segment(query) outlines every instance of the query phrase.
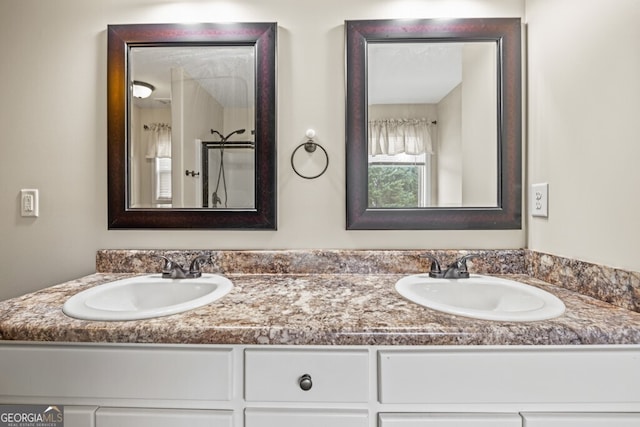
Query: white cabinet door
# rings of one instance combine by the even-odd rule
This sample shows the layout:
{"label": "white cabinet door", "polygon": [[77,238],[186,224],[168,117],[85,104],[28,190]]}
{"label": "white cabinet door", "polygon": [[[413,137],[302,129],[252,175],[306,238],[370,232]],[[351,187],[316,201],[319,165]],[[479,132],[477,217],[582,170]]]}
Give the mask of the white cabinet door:
{"label": "white cabinet door", "polygon": [[232,411],[158,409],[124,408],[99,408],[96,413],[96,427],[232,427]]}
{"label": "white cabinet door", "polygon": [[[83,401],[92,403],[106,399],[144,399],[171,400],[174,406],[195,402],[228,401],[232,396],[232,350],[225,347],[213,348],[206,346],[150,345],[13,344],[0,346],[0,370],[2,377],[0,384],[0,396],[27,396],[64,404],[76,404],[80,395]],[[24,381],[25,373],[39,381]]]}
{"label": "white cabinet door", "polygon": [[522,413],[524,427],[636,427],[640,426],[640,414],[636,413]]}
{"label": "white cabinet door", "polygon": [[640,404],[640,370],[638,366],[640,359],[640,349],[636,347],[622,347],[615,351],[608,351],[588,346],[576,346],[564,348],[524,347],[515,348],[505,347],[472,349],[462,346],[458,348],[438,348],[414,350],[383,350],[378,352],[379,368],[379,401],[384,404],[515,404],[616,404],[622,402]]}
{"label": "white cabinet door", "polygon": [[519,414],[481,414],[477,413],[461,414],[423,413],[425,414],[411,413],[384,413],[379,415],[379,426],[382,427],[522,427],[522,420]]}
{"label": "white cabinet door", "polygon": [[313,410],[301,409],[297,410],[277,409],[247,409],[245,412],[245,427],[368,427],[368,415],[367,411],[350,410]]}
{"label": "white cabinet door", "polygon": [[98,408],[97,406],[74,406],[68,405],[64,407],[64,427],[95,427],[95,413]]}

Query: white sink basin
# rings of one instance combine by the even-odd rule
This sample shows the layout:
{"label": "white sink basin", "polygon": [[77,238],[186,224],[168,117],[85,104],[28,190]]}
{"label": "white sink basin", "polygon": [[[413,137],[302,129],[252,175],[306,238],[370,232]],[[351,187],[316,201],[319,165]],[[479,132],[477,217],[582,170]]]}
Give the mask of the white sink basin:
{"label": "white sink basin", "polygon": [[551,319],[559,316],[565,312],[565,306],[562,301],[553,295],[541,289],[515,281],[490,276],[472,275],[467,279],[450,279],[432,278],[427,274],[405,276],[394,285],[398,293],[409,300],[423,306],[446,313],[479,319],[505,321],[531,321]]}
{"label": "white sink basin", "polygon": [[213,274],[202,274],[202,277],[194,279],[163,279],[160,274],[133,277],[111,282],[88,289],[73,296],[67,300],[63,307],[63,312],[70,317],[86,320],[116,321],[144,319],[165,316],[182,312],[208,304],[226,295],[233,287],[231,281],[224,277]]}

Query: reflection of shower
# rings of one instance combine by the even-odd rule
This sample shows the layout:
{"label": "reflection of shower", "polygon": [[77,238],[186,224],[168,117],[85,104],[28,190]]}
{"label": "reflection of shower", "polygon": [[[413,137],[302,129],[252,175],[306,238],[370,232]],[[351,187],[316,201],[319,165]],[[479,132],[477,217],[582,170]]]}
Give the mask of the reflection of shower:
{"label": "reflection of shower", "polygon": [[218,208],[218,203],[222,203],[222,201],[218,195],[218,192],[221,180],[222,180],[223,184],[224,196],[224,207],[227,208],[227,189],[225,173],[224,168],[224,150],[225,144],[230,137],[235,134],[243,134],[245,131],[245,129],[239,129],[232,132],[225,136],[223,136],[218,130],[211,129],[211,134],[217,134],[221,138],[220,145],[220,161],[219,168],[215,190],[212,194],[212,203],[214,208]]}

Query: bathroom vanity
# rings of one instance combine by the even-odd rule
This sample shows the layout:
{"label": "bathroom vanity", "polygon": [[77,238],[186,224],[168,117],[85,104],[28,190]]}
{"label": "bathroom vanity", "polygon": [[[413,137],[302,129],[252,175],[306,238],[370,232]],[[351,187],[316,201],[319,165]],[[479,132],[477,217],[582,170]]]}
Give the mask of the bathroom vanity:
{"label": "bathroom vanity", "polygon": [[[364,256],[357,266],[326,251],[302,254],[270,254],[232,256],[217,254],[209,270],[224,273],[235,285],[228,295],[204,307],[166,317],[124,322],[84,321],[65,316],[61,306],[72,295],[96,285],[149,270],[144,253],[111,269],[100,265],[114,254],[99,254],[98,273],[0,303],[0,404],[57,404],[65,407],[65,426],[203,426],[266,427],[276,426],[449,427],[627,427],[640,425],[640,314],[522,274],[518,264],[477,261],[473,268],[523,281],[557,295],[566,304],[566,312],[556,319],[534,322],[501,322],[472,319],[429,310],[400,297],[392,285],[407,273],[389,265],[401,265],[414,273],[423,260],[414,254],[384,253]],[[251,257],[252,273],[247,268],[245,256]],[[492,254],[504,260],[505,254]]]}
{"label": "bathroom vanity", "polygon": [[[422,346],[284,346],[113,344],[5,344],[0,347],[3,375],[1,390],[3,403],[53,403],[65,405],[66,426],[244,426],[248,427],[281,426],[395,427],[400,426],[523,426],[545,427],[552,426],[631,426],[640,424],[640,394],[638,390],[640,350],[637,346],[510,347]],[[594,422],[594,411],[606,424]]]}

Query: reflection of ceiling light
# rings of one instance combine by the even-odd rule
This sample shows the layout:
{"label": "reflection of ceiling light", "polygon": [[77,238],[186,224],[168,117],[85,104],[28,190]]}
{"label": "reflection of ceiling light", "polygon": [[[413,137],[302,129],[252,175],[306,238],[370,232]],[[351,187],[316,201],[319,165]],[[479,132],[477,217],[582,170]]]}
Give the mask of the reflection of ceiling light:
{"label": "reflection of ceiling light", "polygon": [[138,81],[133,81],[133,88],[132,93],[134,98],[145,98],[149,97],[155,88],[153,85],[144,82]]}

